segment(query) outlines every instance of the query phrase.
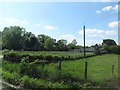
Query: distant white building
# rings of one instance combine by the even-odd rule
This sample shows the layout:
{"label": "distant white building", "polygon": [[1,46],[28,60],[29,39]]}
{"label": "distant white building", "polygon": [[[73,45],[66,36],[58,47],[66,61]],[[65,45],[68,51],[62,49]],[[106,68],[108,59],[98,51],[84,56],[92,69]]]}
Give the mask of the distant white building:
{"label": "distant white building", "polygon": [[[93,47],[85,47],[85,51],[88,52],[94,52],[95,50],[95,48]],[[82,47],[79,49],[70,50],[70,51],[79,52],[84,52],[84,48]]]}
{"label": "distant white building", "polygon": [[[88,52],[94,52],[95,50],[95,48],[93,47],[85,47],[85,51]],[[80,49],[82,53],[83,51],[84,53],[84,48],[83,47]]]}

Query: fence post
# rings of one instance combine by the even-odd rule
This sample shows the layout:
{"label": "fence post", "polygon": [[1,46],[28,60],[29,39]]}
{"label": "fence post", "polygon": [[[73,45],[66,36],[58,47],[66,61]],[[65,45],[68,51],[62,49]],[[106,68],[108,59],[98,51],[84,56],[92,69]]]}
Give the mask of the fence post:
{"label": "fence post", "polygon": [[58,61],[57,67],[59,71],[60,69],[61,71],[61,65],[62,61]]}
{"label": "fence post", "polygon": [[114,72],[114,63],[112,66],[112,76]]}
{"label": "fence post", "polygon": [[87,79],[87,62],[85,62],[85,79]]}

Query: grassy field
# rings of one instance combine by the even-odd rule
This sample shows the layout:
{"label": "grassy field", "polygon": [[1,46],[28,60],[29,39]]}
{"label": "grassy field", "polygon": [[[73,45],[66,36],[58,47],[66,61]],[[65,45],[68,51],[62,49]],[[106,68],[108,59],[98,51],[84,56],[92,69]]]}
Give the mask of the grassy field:
{"label": "grassy field", "polygon": [[[74,61],[63,61],[62,64],[62,71],[65,72],[69,72],[72,76],[77,78],[80,79],[84,79],[84,75],[85,61],[89,62],[88,63],[88,79],[95,81],[101,81],[109,79],[113,77],[114,76],[114,77],[118,77],[118,55],[112,54],[105,54],[107,55],[102,55],[90,58],[83,59]],[[47,65],[45,66],[46,70],[49,70],[50,72],[54,72],[55,69],[53,69],[57,66],[54,64],[49,64],[51,65]],[[115,66],[114,70],[114,74],[113,76],[112,73],[112,67],[113,63]]]}
{"label": "grassy field", "polygon": [[[78,60],[64,61],[62,62],[62,66],[61,75],[63,75],[63,79],[65,77],[70,79],[70,78],[81,82],[84,81],[82,82],[86,81],[84,79],[84,74],[85,62],[88,62],[88,79],[86,80],[89,80],[93,82],[97,82],[101,84],[106,84],[108,80],[116,79],[118,76],[118,55],[116,54],[103,54],[105,55],[101,55],[89,58],[82,59]],[[51,80],[53,80],[58,77],[58,75],[57,77],[58,72],[56,68],[57,67],[56,63],[50,63],[52,64],[45,65],[44,70],[45,71],[47,71],[46,76],[45,76],[47,81],[48,78],[49,82]],[[17,63],[11,63],[7,61],[3,61],[3,67],[3,71],[8,71],[12,73],[18,73],[20,64],[19,63],[15,64]],[[112,67],[113,63],[115,67],[114,68],[114,72],[112,76]],[[58,54],[54,52],[51,53],[45,52],[43,53]],[[63,54],[62,52],[58,52],[59,54]],[[37,52],[31,52],[31,54],[35,53]],[[74,53],[70,53],[68,54],[72,54]],[[64,53],[69,53],[67,52],[66,52]]]}

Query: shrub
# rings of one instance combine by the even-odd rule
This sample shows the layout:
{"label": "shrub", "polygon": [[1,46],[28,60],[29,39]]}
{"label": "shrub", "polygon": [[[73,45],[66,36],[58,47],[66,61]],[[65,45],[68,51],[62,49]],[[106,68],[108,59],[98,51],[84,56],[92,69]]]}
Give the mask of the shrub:
{"label": "shrub", "polygon": [[114,45],[113,45],[109,47],[111,53],[120,54],[120,46]]}
{"label": "shrub", "polygon": [[18,52],[11,51],[5,54],[4,55],[4,60],[7,60],[11,62],[20,62],[21,60],[21,58],[20,54],[16,53]]}
{"label": "shrub", "polygon": [[43,68],[44,70],[43,65],[37,64],[38,62],[38,60],[34,61],[36,62],[32,62],[30,63],[28,59],[29,58],[23,58],[22,62],[21,60],[19,71],[21,72],[18,72],[22,75],[27,75],[34,78],[38,78],[43,77],[43,72],[44,74]]}
{"label": "shrub", "polygon": [[62,58],[62,57],[57,56],[53,56],[53,61],[57,62],[63,59]]}
{"label": "shrub", "polygon": [[23,82],[23,87],[26,89],[36,89],[40,90],[38,89],[49,88],[65,88],[66,86],[61,82],[62,83],[54,82],[56,83],[46,81],[42,79],[38,79],[30,78],[29,76],[25,76],[21,78],[22,84]]}
{"label": "shrub", "polygon": [[50,63],[46,60],[40,60],[38,59],[33,62],[33,63],[39,65],[48,64]]}
{"label": "shrub", "polygon": [[28,71],[29,71],[28,66],[29,61],[28,57],[24,57],[21,62],[20,65],[19,69],[19,73],[22,74],[27,75]]}
{"label": "shrub", "polygon": [[4,49],[2,53],[5,54],[6,53],[10,51],[8,49]]}
{"label": "shrub", "polygon": [[[23,87],[26,89],[33,89],[38,88],[37,82],[36,79],[32,78],[29,78],[27,75],[21,78],[22,83],[21,81]],[[40,89],[42,86],[40,88],[40,84],[39,87]]]}
{"label": "shrub", "polygon": [[25,57],[29,57],[31,55],[27,54],[23,54],[22,53],[21,58]]}
{"label": "shrub", "polygon": [[44,60],[48,60],[50,62],[54,61],[53,60],[53,56],[52,55],[48,55],[44,57]]}
{"label": "shrub", "polygon": [[9,83],[13,84],[14,85],[19,85],[20,83],[20,79],[19,81],[20,76],[16,73],[11,73],[7,71],[2,71],[2,78]]}

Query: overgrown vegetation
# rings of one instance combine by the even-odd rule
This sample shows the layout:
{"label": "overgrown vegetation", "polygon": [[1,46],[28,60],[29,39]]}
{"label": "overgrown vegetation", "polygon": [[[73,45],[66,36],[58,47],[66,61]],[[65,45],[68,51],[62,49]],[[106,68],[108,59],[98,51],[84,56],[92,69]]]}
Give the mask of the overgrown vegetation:
{"label": "overgrown vegetation", "polygon": [[[45,65],[42,64],[37,60],[33,62],[29,62],[28,58],[23,58],[21,62],[19,63],[12,63],[8,61],[3,60],[3,70],[2,75],[3,73],[3,79],[10,83],[14,84],[15,85],[19,85],[26,89],[29,88],[73,88],[77,87],[75,88],[96,87],[110,87],[107,85],[111,83],[107,81],[118,77],[118,55],[112,54],[105,54],[107,55],[103,55],[89,58],[85,58],[81,60],[71,61],[63,61],[61,70],[58,69],[56,63],[45,64]],[[88,63],[88,79],[86,80],[84,80],[84,62],[87,61]],[[111,69],[113,64],[115,65],[114,73],[112,76],[112,72]],[[97,68],[94,68],[95,67]]]}
{"label": "overgrown vegetation", "polygon": [[[18,62],[16,63],[21,62],[22,58],[27,57],[29,60],[29,62],[32,62],[38,59],[39,60],[42,62],[42,61],[46,61],[46,64],[48,61],[48,63],[52,62],[56,62],[66,60],[73,60],[80,59],[84,58],[83,53],[77,52],[42,52],[44,51],[40,52],[35,51],[37,52],[33,51],[35,52],[24,51],[26,52],[14,51],[9,50],[5,50],[3,51],[4,59],[5,60],[13,62]],[[88,52],[86,57],[94,56],[96,54],[89,52],[91,53]]]}

